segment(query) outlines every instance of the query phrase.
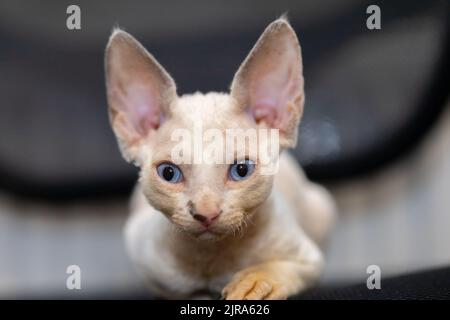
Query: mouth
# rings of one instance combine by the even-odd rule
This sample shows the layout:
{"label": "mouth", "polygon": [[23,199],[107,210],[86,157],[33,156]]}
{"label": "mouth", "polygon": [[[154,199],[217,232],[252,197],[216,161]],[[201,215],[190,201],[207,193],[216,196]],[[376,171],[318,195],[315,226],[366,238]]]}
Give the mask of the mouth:
{"label": "mouth", "polygon": [[206,228],[194,234],[196,238],[203,240],[214,239],[221,237],[221,234],[215,231],[213,231],[209,228]]}
{"label": "mouth", "polygon": [[218,235],[218,233],[208,228],[205,228],[205,229],[196,233],[197,236],[206,235],[210,234],[211,235]]}

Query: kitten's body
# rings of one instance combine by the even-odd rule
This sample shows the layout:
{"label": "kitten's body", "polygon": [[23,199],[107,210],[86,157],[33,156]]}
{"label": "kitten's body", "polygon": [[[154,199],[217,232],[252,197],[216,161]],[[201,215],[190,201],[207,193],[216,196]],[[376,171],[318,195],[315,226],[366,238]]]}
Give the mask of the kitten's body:
{"label": "kitten's body", "polygon": [[[306,289],[318,279],[323,265],[323,257],[319,246],[324,240],[333,219],[334,207],[332,199],[324,189],[308,181],[294,159],[285,152],[280,155],[279,172],[266,172],[264,152],[287,149],[296,145],[297,127],[302,114],[304,101],[301,50],[295,33],[284,18],[272,23],[265,31],[234,77],[229,94],[214,93],[177,96],[174,80],[133,37],[120,30],[114,32],[107,47],[106,58],[107,87],[110,119],[124,157],[141,167],[140,180],[132,201],[132,213],[125,230],[128,251],[154,292],[168,298],[187,298],[200,291],[207,290],[221,292],[226,299],[282,299]],[[234,149],[214,138],[201,140],[206,150],[219,150],[231,158],[231,162],[210,162],[214,158],[209,152],[200,163],[188,161],[174,164],[173,153],[179,142],[173,139],[173,133],[180,129],[194,133],[199,122],[204,130],[213,129],[221,135],[229,129],[255,133],[257,152],[245,144]],[[258,134],[274,129],[280,136],[271,144]],[[185,150],[181,153],[191,154],[192,150]],[[236,140],[245,141],[245,136]],[[187,145],[192,147],[192,140]]]}

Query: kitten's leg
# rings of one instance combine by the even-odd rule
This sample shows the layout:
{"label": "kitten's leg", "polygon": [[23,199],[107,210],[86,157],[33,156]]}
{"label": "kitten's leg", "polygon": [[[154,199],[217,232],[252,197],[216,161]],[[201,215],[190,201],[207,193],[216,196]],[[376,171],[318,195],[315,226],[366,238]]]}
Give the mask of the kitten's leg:
{"label": "kitten's leg", "polygon": [[306,240],[302,245],[302,254],[296,258],[287,259],[273,260],[245,269],[237,273],[228,285],[223,289],[222,294],[225,299],[230,300],[262,300],[285,299],[290,296],[298,293],[313,285],[318,279],[323,267],[323,258],[320,250],[310,239],[304,239]]}

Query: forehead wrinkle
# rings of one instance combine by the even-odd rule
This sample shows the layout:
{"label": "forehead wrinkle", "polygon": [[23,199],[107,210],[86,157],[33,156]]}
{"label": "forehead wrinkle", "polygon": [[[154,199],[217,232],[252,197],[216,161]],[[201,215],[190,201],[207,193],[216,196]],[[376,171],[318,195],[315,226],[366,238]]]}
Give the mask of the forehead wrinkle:
{"label": "forehead wrinkle", "polygon": [[193,94],[185,95],[178,99],[175,115],[186,128],[192,128],[201,121],[204,129],[213,128],[222,128],[227,121],[231,118],[231,100],[228,94],[211,92],[206,94],[197,93]]}
{"label": "forehead wrinkle", "polygon": [[[230,158],[235,158],[236,154],[242,154],[242,151],[247,155],[248,151],[244,150],[235,150],[239,143],[234,143],[232,150],[227,150],[226,131],[229,129],[242,129],[255,128],[255,124],[248,121],[246,117],[236,112],[228,94],[218,93],[213,92],[204,95],[199,93],[184,95],[178,99],[171,116],[160,128],[156,133],[157,138],[151,147],[154,154],[154,159],[165,159],[170,160],[172,149],[180,143],[179,139],[172,140],[172,135],[176,129],[186,130],[187,137],[191,140],[187,144],[194,143],[196,137],[194,134],[201,123],[202,134],[206,134],[206,130],[214,129],[221,133],[222,144],[217,143],[218,149],[222,145],[222,154],[219,154],[222,163]],[[203,135],[203,152],[210,145],[215,143],[217,138],[217,131],[212,139],[207,142]],[[248,149],[247,144],[244,148]],[[191,145],[191,148],[195,146]]]}

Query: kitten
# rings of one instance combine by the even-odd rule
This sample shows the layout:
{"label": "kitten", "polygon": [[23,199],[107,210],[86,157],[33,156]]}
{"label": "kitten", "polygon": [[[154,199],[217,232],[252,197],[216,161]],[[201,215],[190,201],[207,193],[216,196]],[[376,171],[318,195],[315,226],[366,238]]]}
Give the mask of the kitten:
{"label": "kitten", "polygon": [[323,264],[323,256],[319,246],[323,243],[334,218],[334,202],[325,189],[308,181],[294,159],[283,151],[279,158],[279,171],[275,174],[263,174],[258,155],[248,154],[248,147],[242,148],[244,155],[228,163],[174,163],[173,153],[176,143],[171,136],[176,129],[183,128],[193,132],[195,124],[201,122],[204,128],[214,128],[222,132],[231,127],[259,131],[263,129],[277,129],[280,151],[295,146],[299,121],[302,114],[304,101],[301,50],[295,33],[285,18],[280,18],[269,25],[235,75],[229,94],[212,92],[178,96],[173,79],[144,47],[128,33],[118,30],[113,31],[106,50],[106,81],[110,120],[124,158],[140,167],[140,178],[132,199],[131,214],[125,229],[126,244],[131,258],[143,275],[154,293],[167,298],[188,298],[201,291],[220,292],[225,299],[284,299],[313,285],[320,275]]}

